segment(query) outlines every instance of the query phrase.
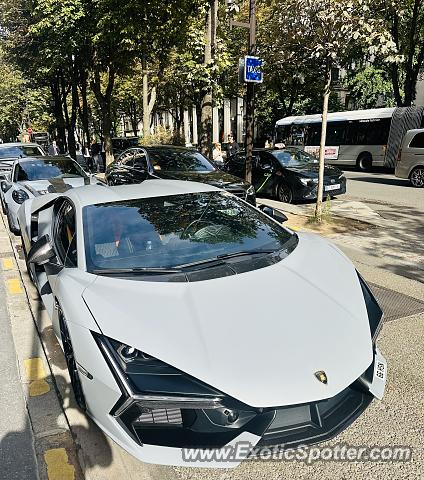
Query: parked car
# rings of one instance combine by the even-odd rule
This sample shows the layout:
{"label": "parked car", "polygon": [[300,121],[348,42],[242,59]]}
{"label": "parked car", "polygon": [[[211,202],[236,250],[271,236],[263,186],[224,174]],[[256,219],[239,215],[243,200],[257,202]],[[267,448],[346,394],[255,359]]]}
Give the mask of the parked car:
{"label": "parked car", "polygon": [[[205,184],[177,181],[153,180],[137,185],[104,188],[94,185],[26,201],[18,212],[27,263],[65,355],[77,404],[117,443],[143,462],[192,466],[214,466],[213,462],[186,460],[183,449],[219,450],[241,442],[260,449],[284,444],[285,448],[327,440],[346,428],[368,407],[374,397],[383,398],[387,364],[374,344],[382,323],[382,312],[367,285],[344,254],[318,235],[292,232],[266,214],[225,191]],[[234,467],[238,463],[217,462],[218,467]]]}
{"label": "parked car", "polygon": [[395,170],[395,175],[400,178],[409,179],[412,186],[419,188],[424,188],[424,129],[415,129],[407,131],[403,140]]}
{"label": "parked car", "polygon": [[[252,176],[252,183],[255,188],[257,195],[266,195],[286,203],[317,199],[318,172],[319,166],[316,158],[296,148],[285,148],[283,149],[254,149],[253,153]],[[324,198],[328,195],[334,196],[346,193],[346,180],[342,171],[326,164],[324,174]],[[237,176],[244,176],[245,166],[245,152],[241,151],[225,164],[224,169]]]}
{"label": "parked car", "polygon": [[153,146],[151,147],[141,147],[128,149],[119,156],[117,160],[108,166],[106,170],[106,180],[109,185],[117,185],[139,183],[148,179],[162,178],[167,179],[186,180],[205,183],[222,188],[245,200],[254,205],[256,204],[255,190],[252,186],[243,180],[217,168],[200,153],[191,148],[170,146]]}
{"label": "parked car", "polygon": [[44,151],[38,144],[34,143],[4,143],[0,145],[0,180],[5,179],[7,174],[11,172],[14,161],[16,158],[35,157],[45,156],[46,155]]}
{"label": "parked car", "polygon": [[17,217],[18,211],[20,207],[27,199],[36,197],[48,193],[62,192],[72,188],[99,182],[95,177],[88,176],[76,162],[67,157],[46,157],[40,158],[26,158],[15,160],[10,180],[5,180],[1,181],[1,189],[3,197],[3,204],[4,212],[7,216],[10,230],[16,234],[20,234],[20,228],[18,224]]}

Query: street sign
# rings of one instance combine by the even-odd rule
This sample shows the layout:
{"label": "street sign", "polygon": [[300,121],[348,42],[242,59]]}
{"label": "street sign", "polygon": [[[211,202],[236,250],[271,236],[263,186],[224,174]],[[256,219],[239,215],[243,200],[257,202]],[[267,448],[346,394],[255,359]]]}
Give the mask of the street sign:
{"label": "street sign", "polygon": [[262,68],[263,62],[260,58],[253,56],[244,56],[244,82],[249,83],[263,83],[263,75]]}
{"label": "street sign", "polygon": [[27,129],[28,134],[32,134],[33,133],[33,129],[31,127]]}

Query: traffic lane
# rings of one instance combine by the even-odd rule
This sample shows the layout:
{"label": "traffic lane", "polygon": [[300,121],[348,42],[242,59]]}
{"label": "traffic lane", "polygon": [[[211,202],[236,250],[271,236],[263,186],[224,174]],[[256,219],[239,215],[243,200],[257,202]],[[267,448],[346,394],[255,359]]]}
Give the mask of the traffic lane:
{"label": "traffic lane", "polygon": [[381,169],[370,172],[358,172],[353,170],[345,169],[344,173],[347,179],[347,193],[341,197],[350,200],[359,200],[371,203],[381,204],[389,206],[409,206],[417,208],[421,211],[424,211],[424,193],[423,189],[414,188],[410,184],[408,180],[398,178],[393,174]]}

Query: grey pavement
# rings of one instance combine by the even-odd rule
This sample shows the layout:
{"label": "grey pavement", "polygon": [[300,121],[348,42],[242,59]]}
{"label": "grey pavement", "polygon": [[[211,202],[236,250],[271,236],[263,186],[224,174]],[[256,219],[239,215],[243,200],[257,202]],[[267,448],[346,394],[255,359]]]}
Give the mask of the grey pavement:
{"label": "grey pavement", "polygon": [[11,331],[11,326],[6,304],[6,295],[4,288],[3,275],[0,270],[0,329],[2,333],[0,347],[0,361],[2,377],[0,385],[0,478],[7,480],[34,480],[38,478],[38,471],[35,454],[33,434],[20,379],[18,372],[17,357]]}

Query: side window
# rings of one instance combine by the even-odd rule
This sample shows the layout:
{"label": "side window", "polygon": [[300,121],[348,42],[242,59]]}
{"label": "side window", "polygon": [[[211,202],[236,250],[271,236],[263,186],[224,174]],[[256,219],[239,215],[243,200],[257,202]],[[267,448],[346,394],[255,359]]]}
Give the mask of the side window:
{"label": "side window", "polygon": [[139,170],[147,170],[147,163],[146,156],[144,152],[140,151],[135,154],[133,158],[134,160],[134,165],[133,163],[134,168],[138,169]]}
{"label": "side window", "polygon": [[409,147],[414,148],[424,148],[424,132],[420,133],[417,133],[410,143]]}
{"label": "side window", "polygon": [[232,161],[238,165],[242,166],[245,165],[245,154],[244,152],[240,152],[235,155]]}
{"label": "side window", "polygon": [[69,202],[65,201],[60,207],[56,216],[55,229],[55,243],[58,254],[61,261],[66,267],[77,267],[77,253],[76,230],[75,212],[72,206]]}
{"label": "side window", "polygon": [[258,155],[257,154],[258,162],[258,166],[261,168],[269,169],[273,167],[274,163],[272,155],[269,154],[265,152],[260,152],[258,157]]}
{"label": "side window", "polygon": [[120,163],[128,167],[133,167],[134,153],[133,151],[129,151],[120,157]]}

